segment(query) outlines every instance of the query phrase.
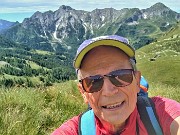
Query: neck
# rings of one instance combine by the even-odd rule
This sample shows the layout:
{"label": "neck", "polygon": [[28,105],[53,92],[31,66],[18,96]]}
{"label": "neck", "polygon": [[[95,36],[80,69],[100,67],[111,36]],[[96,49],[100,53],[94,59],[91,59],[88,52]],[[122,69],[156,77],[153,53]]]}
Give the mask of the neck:
{"label": "neck", "polygon": [[125,124],[126,122],[119,124],[114,125],[110,124],[109,123],[105,121],[101,121],[105,129],[109,129],[107,130],[109,131],[114,135],[121,133],[125,126]]}

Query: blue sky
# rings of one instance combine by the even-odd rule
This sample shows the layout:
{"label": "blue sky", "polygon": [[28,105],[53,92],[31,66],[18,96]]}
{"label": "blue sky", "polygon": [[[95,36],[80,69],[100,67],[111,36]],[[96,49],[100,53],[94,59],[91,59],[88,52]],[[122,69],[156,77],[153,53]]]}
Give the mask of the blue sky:
{"label": "blue sky", "polygon": [[[2,19],[15,22],[16,21],[22,22],[24,18],[27,18],[37,11],[44,12],[50,10],[54,11],[58,9],[61,5],[66,5],[70,6],[75,9],[80,10],[92,11],[93,10],[97,8],[101,9],[105,8],[109,8],[111,7],[116,9],[129,8],[136,8],[143,9],[148,8],[158,2],[160,1],[156,0],[148,0],[150,1],[144,0],[88,0],[40,0],[2,0],[0,3],[0,19]],[[161,1],[164,4],[171,9],[179,13],[180,13],[180,0],[163,0],[163,2]]]}

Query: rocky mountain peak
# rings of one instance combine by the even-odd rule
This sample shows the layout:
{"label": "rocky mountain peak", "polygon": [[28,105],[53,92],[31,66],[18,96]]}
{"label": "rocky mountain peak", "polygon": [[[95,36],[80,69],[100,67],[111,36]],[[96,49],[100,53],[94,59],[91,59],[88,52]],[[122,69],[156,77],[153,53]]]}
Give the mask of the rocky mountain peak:
{"label": "rocky mountain peak", "polygon": [[43,13],[42,13],[39,11],[35,12],[31,17],[32,19],[36,18],[40,18],[41,17]]}
{"label": "rocky mountain peak", "polygon": [[69,6],[63,5],[62,4],[59,8],[59,10],[64,10],[67,11],[72,10],[74,9]]}
{"label": "rocky mountain peak", "polygon": [[[132,38],[135,45],[137,45],[151,42],[153,40],[148,36],[159,30],[159,33],[161,33],[163,29],[163,32],[170,29],[175,21],[180,20],[180,14],[173,11],[161,3],[156,3],[156,4],[146,9],[141,10],[137,8],[126,8],[119,10],[113,8],[95,9],[92,11],[75,10],[69,6],[63,5],[59,7],[56,11],[49,11],[42,13],[38,11],[33,14],[30,18],[27,18],[17,27],[10,30],[14,32],[9,32],[4,33],[7,37],[13,37],[15,41],[21,43],[29,45],[30,44],[33,48],[44,49],[48,50],[51,46],[54,50],[60,50],[72,48],[81,43],[85,39],[96,36],[100,35],[115,34],[127,37],[128,38]],[[143,43],[139,43],[137,39],[142,38]],[[169,27],[164,27],[167,25]],[[156,28],[161,27],[158,29]]]}
{"label": "rocky mountain peak", "polygon": [[153,5],[149,8],[145,9],[142,10],[143,14],[144,17],[145,15],[145,19],[154,18],[165,18],[165,20],[169,20],[170,18],[170,20],[176,18],[178,18],[178,14],[166,6],[162,3],[159,2]]}
{"label": "rocky mountain peak", "polygon": [[150,7],[151,10],[157,11],[170,10],[170,8],[169,8],[162,3],[160,2],[157,3]]}

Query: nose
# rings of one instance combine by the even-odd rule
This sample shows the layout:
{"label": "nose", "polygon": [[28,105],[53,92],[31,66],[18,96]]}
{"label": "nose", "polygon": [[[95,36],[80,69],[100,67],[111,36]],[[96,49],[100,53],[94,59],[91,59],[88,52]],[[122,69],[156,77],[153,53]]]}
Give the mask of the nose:
{"label": "nose", "polygon": [[110,82],[110,81],[106,76],[104,79],[104,83],[102,89],[102,95],[107,96],[111,96],[117,93],[118,92],[118,88]]}

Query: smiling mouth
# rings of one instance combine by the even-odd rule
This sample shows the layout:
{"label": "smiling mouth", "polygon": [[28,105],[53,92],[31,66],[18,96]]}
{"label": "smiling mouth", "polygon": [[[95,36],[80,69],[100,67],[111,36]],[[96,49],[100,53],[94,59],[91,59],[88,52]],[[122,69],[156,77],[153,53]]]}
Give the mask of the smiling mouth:
{"label": "smiling mouth", "polygon": [[102,108],[107,109],[114,109],[120,107],[121,107],[124,102],[123,100],[123,102],[114,104],[112,105],[102,106]]}

